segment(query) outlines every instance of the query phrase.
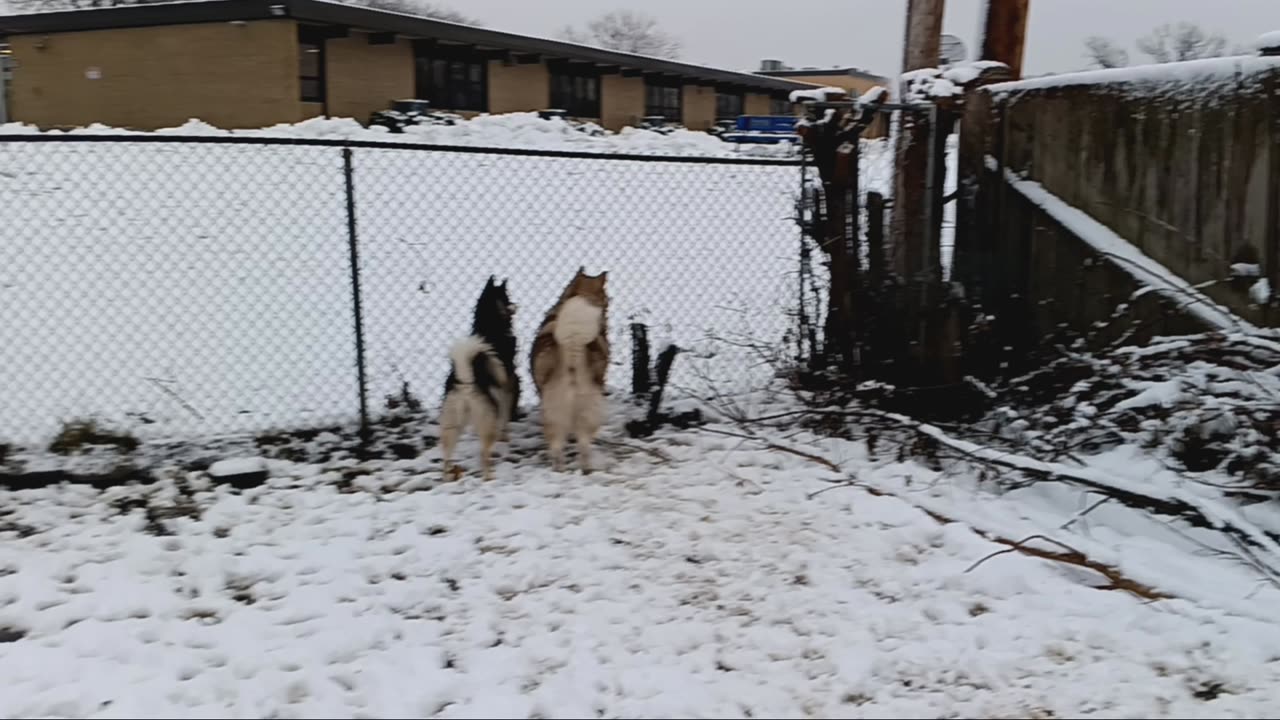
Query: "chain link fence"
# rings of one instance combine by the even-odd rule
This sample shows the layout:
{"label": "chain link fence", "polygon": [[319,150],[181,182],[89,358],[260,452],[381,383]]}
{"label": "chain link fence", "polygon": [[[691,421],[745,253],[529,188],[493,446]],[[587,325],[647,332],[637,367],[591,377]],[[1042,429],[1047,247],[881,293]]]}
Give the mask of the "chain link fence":
{"label": "chain link fence", "polygon": [[439,404],[451,341],[469,331],[475,300],[490,274],[507,279],[518,311],[519,369],[527,377],[527,350],[538,323],[578,267],[609,271],[611,337],[615,348],[609,385],[624,391],[630,375],[629,322],[645,322],[657,341],[669,339],[691,350],[672,377],[674,386],[747,383],[773,370],[760,364],[760,346],[783,348],[793,327],[800,239],[795,221],[800,163],[775,160],[632,156],[291,139],[221,137],[33,135],[0,138],[0,442],[44,443],[69,422],[92,419],[124,427],[139,438],[201,436],[340,425],[360,421],[363,401],[373,422],[386,408],[385,398],[409,391],[431,409]]}

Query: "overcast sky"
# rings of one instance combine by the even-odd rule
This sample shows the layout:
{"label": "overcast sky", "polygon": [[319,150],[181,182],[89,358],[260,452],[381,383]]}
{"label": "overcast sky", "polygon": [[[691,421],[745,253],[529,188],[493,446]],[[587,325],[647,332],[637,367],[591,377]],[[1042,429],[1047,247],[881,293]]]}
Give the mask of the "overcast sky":
{"label": "overcast sky", "polygon": [[[731,69],[756,69],[761,58],[777,58],[793,66],[857,66],[882,74],[897,72],[900,62],[906,0],[624,0],[444,0],[449,4],[497,29],[551,37],[565,23],[578,23],[604,11],[622,8],[644,10],[683,40],[685,60]],[[1249,45],[1265,31],[1280,30],[1280,0],[1032,0],[1026,64],[1027,74],[1076,70],[1088,65],[1082,53],[1083,39],[1092,34],[1107,35],[1126,45],[1137,59],[1132,41],[1160,23],[1190,20],[1228,36],[1229,46],[1237,43]],[[962,37],[972,54],[982,0],[947,0],[945,31]]]}

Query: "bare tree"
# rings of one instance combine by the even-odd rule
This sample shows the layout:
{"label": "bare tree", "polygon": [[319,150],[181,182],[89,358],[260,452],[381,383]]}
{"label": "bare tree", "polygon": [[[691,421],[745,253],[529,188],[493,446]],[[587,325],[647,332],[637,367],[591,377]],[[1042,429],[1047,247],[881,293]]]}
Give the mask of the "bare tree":
{"label": "bare tree", "polygon": [[608,12],[589,22],[583,32],[568,25],[560,31],[560,37],[568,41],[597,46],[629,53],[667,58],[679,58],[682,45],[677,38],[661,28],[656,19],[646,14],[625,10]]}
{"label": "bare tree", "polygon": [[1128,66],[1130,59],[1128,51],[1110,39],[1095,35],[1086,39],[1085,43],[1086,53],[1092,65],[1102,68],[1118,68]]}
{"label": "bare tree", "polygon": [[1208,32],[1198,25],[1190,22],[1181,22],[1176,25],[1165,24],[1155,28],[1151,33],[1137,40],[1138,49],[1158,63],[1177,62],[1205,58],[1222,57],[1228,41],[1221,34]]}

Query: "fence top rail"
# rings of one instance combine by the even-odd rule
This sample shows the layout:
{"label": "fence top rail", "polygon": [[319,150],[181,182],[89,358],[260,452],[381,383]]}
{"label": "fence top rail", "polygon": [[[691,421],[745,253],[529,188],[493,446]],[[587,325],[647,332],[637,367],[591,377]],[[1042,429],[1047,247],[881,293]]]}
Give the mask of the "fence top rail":
{"label": "fence top rail", "polygon": [[265,136],[149,134],[62,134],[28,133],[0,134],[0,144],[15,143],[110,143],[244,145],[255,146],[289,146],[418,151],[464,154],[517,156],[688,164],[799,167],[804,163],[801,158],[731,157],[687,155],[667,155],[555,150],[528,148],[431,144],[404,142]]}

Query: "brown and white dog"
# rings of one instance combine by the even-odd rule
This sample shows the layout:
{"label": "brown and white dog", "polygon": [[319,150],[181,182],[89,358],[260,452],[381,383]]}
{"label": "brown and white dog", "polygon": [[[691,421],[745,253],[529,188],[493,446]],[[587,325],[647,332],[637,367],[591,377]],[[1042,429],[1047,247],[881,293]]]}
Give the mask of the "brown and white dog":
{"label": "brown and white dog", "polygon": [[564,449],[570,434],[574,435],[578,448],[579,462],[585,475],[591,472],[590,449],[604,417],[604,387],[610,352],[607,330],[608,297],[606,291],[607,271],[590,277],[582,266],[565,289],[561,297],[545,318],[531,347],[531,373],[542,404],[542,420],[553,466],[558,472],[564,469]]}

